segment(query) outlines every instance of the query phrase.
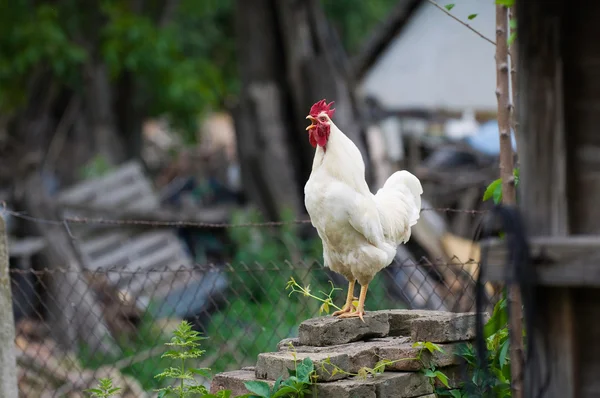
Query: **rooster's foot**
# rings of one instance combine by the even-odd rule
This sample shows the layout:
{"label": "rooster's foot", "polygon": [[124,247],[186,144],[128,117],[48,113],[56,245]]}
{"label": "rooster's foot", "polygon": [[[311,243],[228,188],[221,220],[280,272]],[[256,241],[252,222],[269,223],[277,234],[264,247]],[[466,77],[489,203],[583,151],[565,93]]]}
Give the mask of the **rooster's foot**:
{"label": "rooster's foot", "polygon": [[347,312],[340,315],[339,314],[339,318],[355,318],[357,317],[361,319],[361,321],[365,322],[363,317],[365,313],[364,310],[363,311],[359,311]]}
{"label": "rooster's foot", "polygon": [[[337,311],[336,311],[331,315],[334,316],[340,316],[340,315],[355,311],[356,307],[353,304],[351,299],[348,304],[347,302],[344,306],[343,306],[341,310]],[[354,296],[353,300],[357,300],[356,296],[355,298]]]}
{"label": "rooster's foot", "polygon": [[343,307],[342,309],[333,313],[332,312],[332,316],[336,317],[337,316],[342,316],[340,315],[345,314],[351,312],[351,308],[349,307]]}

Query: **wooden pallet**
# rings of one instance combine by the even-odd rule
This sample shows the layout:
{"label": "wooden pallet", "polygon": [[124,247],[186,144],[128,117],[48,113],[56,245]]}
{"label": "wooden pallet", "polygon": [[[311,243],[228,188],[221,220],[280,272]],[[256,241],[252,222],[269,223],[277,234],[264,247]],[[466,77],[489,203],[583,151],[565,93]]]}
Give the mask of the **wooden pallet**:
{"label": "wooden pallet", "polygon": [[[71,224],[69,229],[74,238],[74,244],[83,259],[83,268],[90,271],[108,270],[107,277],[118,289],[143,303],[147,303],[149,297],[158,298],[166,294],[164,287],[168,285],[170,290],[182,288],[201,277],[193,271],[193,260],[173,230],[161,228],[137,228],[133,226],[120,226],[81,224]],[[141,166],[136,160],[125,164],[106,176],[85,181],[61,192],[58,198],[64,217],[82,216],[76,210],[68,208],[84,205],[112,209],[124,209],[151,210],[159,208],[159,200]],[[183,272],[168,272],[178,270]]]}

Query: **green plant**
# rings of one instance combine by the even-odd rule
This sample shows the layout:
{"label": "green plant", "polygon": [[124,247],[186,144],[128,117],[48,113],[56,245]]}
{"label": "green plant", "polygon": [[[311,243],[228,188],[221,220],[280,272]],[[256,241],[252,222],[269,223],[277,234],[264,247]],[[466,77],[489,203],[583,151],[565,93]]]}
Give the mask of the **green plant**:
{"label": "green plant", "polygon": [[155,376],[157,379],[172,379],[178,382],[173,386],[169,386],[157,389],[160,398],[172,395],[181,398],[190,396],[194,394],[208,394],[207,389],[202,385],[196,384],[195,376],[210,377],[210,369],[206,368],[197,368],[189,367],[187,362],[191,359],[196,359],[202,356],[205,351],[200,349],[200,341],[207,338],[201,336],[197,331],[193,330],[191,324],[186,321],[182,321],[176,330],[170,342],[165,343],[166,346],[172,347],[172,349],[164,353],[160,358],[168,358],[176,362],[176,366],[172,366]]}
{"label": "green plant", "polygon": [[86,390],[84,391],[89,393],[91,397],[102,398],[111,398],[117,393],[121,391],[121,387],[113,387],[113,381],[109,378],[101,378],[96,388]]}
{"label": "green plant", "polygon": [[248,394],[248,398],[280,398],[284,397],[301,398],[311,394],[310,386],[313,384],[315,373],[314,364],[310,358],[306,358],[302,361],[298,362],[294,354],[295,369],[288,369],[289,377],[284,380],[280,377],[276,380],[272,389],[265,381],[250,381],[243,384],[253,395]]}
{"label": "green plant", "polygon": [[467,372],[471,377],[462,382],[459,388],[454,390],[440,389],[436,391],[439,396],[450,396],[455,398],[486,397],[491,396],[499,398],[511,398],[510,380],[511,380],[510,358],[508,354],[509,346],[508,319],[506,308],[507,302],[505,297],[496,303],[492,315],[484,327],[484,338],[486,343],[487,361],[484,365],[487,369],[482,368],[477,360],[477,354],[472,344],[468,343],[459,346],[457,355],[465,360],[467,367]]}
{"label": "green plant", "polygon": [[[487,201],[491,198],[496,205],[502,202],[502,180],[503,179],[499,178],[490,183],[486,189],[483,196],[483,201]],[[519,181],[519,169],[515,168],[513,171],[515,189],[518,185]]]}
{"label": "green plant", "polygon": [[434,343],[430,342],[415,342],[413,345],[414,348],[419,348],[417,358],[423,365],[423,372],[425,376],[429,378],[429,379],[433,386],[436,379],[440,381],[446,388],[450,389],[447,375],[440,370],[436,368],[434,364],[429,360],[427,364],[423,360],[423,353],[427,351],[432,355],[436,352],[444,353],[444,350],[438,345]]}
{"label": "green plant", "polygon": [[[335,287],[332,281],[329,282],[331,286],[331,290],[327,293],[322,290],[318,292],[325,298],[317,296],[312,293],[311,294],[310,285],[304,287],[299,284],[292,276],[290,279],[287,283],[286,290],[290,289],[289,297],[294,293],[298,293],[303,295],[303,296],[312,298],[322,303],[319,309],[319,316],[323,313],[328,314],[330,307],[340,310],[341,308],[334,304],[333,299],[333,295],[336,290],[342,290]],[[356,307],[357,301],[355,305],[354,301],[353,303]]]}

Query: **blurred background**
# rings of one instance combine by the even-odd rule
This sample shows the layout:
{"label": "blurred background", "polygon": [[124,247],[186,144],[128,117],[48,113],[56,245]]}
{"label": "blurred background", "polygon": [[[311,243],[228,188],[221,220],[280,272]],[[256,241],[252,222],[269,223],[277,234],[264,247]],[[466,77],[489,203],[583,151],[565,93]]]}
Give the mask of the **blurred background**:
{"label": "blurred background", "polygon": [[[71,0],[0,0],[0,191],[9,249],[21,397],[79,396],[104,373],[118,377],[128,396],[144,396],[161,385],[154,376],[169,363],[160,357],[170,333],[182,318],[207,336],[202,364],[217,372],[252,365],[258,353],[275,349],[279,340],[295,335],[300,321],[319,315],[319,303],[285,289],[290,276],[315,292],[345,285],[344,280],[322,268],[321,244],[304,210],[303,187],[310,173],[314,153],[304,129],[310,105],[323,98],[336,103],[335,123],[359,146],[367,167],[367,180],[374,193],[394,170],[406,169],[420,177],[424,188],[423,213],[410,242],[399,248],[396,262],[375,278],[366,309],[419,308],[467,311],[475,309],[472,290],[479,254],[476,237],[482,214],[492,204],[481,199],[487,185],[498,176],[498,130],[496,114],[494,47],[424,0],[111,0],[86,2]],[[490,38],[494,36],[494,1],[462,0],[451,12]],[[486,292],[492,298],[499,289],[488,284]],[[344,293],[337,292],[334,301],[341,306]]]}

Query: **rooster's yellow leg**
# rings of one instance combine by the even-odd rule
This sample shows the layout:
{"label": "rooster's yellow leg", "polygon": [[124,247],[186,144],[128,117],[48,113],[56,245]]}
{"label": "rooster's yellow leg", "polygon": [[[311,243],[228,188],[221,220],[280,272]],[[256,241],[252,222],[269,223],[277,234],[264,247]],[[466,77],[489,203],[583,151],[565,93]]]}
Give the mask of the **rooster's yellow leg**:
{"label": "rooster's yellow leg", "polygon": [[359,317],[364,323],[364,321],[363,315],[365,314],[364,305],[368,288],[368,284],[366,285],[361,286],[361,288],[358,305],[356,311],[351,312],[349,313],[345,313],[339,316],[341,318],[346,318]]}
{"label": "rooster's yellow leg", "polygon": [[350,312],[352,309],[352,303],[354,296],[354,291],[355,281],[350,281],[349,284],[346,303],[345,304],[342,308],[341,310],[337,311],[332,314],[333,316],[337,316],[346,313]]}

